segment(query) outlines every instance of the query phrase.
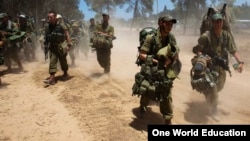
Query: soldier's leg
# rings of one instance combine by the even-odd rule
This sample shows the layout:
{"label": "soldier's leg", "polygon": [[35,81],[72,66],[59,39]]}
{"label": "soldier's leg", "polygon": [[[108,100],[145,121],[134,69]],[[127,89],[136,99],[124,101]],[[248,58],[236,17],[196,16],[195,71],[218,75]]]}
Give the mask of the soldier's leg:
{"label": "soldier's leg", "polygon": [[5,65],[7,67],[7,71],[11,72],[10,71],[12,70],[11,63],[11,58],[10,60],[11,56],[10,58],[11,55],[11,51],[10,53],[9,49],[8,49],[4,52],[3,57],[4,55]]}
{"label": "soldier's leg", "polygon": [[104,68],[103,57],[102,53],[103,55],[103,50],[98,48],[96,50],[97,60],[99,64],[102,68]]}
{"label": "soldier's leg", "polygon": [[61,64],[61,69],[62,69],[64,73],[63,76],[66,77],[68,76],[68,72],[67,74],[68,69],[67,56],[68,55],[63,55],[65,56],[59,56],[60,66]]}
{"label": "soldier's leg", "polygon": [[58,57],[56,53],[52,50],[49,52],[49,61],[50,59],[49,66],[49,72],[50,74],[58,72],[57,71],[57,67]]}
{"label": "soldier's leg", "polygon": [[170,91],[167,95],[166,93],[167,97],[163,99],[164,100],[160,102],[160,111],[163,116],[163,118],[165,122],[165,124],[171,124],[171,121],[173,117],[173,113],[172,98],[172,93],[170,89]]}
{"label": "soldier's leg", "polygon": [[31,52],[31,48],[28,46],[24,46],[23,48],[23,52],[26,60],[29,61],[31,61],[31,56],[30,58]]}
{"label": "soldier's leg", "polygon": [[20,71],[24,70],[23,69],[23,66],[20,58],[19,57],[18,53],[18,49],[13,47],[12,49],[11,47],[11,59],[12,59],[16,62],[18,66]]}
{"label": "soldier's leg", "polygon": [[52,85],[56,83],[55,74],[57,70],[57,66],[58,58],[54,51],[55,50],[50,50],[49,55],[49,61],[50,59],[49,66],[49,72],[50,76],[44,80],[44,83]]}
{"label": "soldier's leg", "polygon": [[140,98],[140,105],[139,109],[141,114],[144,114],[142,113],[146,112],[146,108],[148,105],[150,101],[150,99],[146,96],[142,95]]}
{"label": "soldier's leg", "polygon": [[111,49],[106,49],[103,55],[104,55],[104,60],[103,58],[104,63],[103,61],[104,65],[103,63],[104,67],[104,71],[105,73],[109,73],[110,72],[111,58]]}
{"label": "soldier's leg", "polygon": [[224,70],[220,70],[219,74],[218,79],[217,91],[220,92],[224,87],[226,79],[226,72]]}
{"label": "soldier's leg", "polygon": [[210,114],[216,114],[217,112],[218,98],[218,94],[217,87],[212,87],[214,88],[209,89],[206,93],[205,95],[207,103],[208,103],[210,107],[209,106],[210,110]]}
{"label": "soldier's leg", "polygon": [[71,65],[74,66],[75,66],[75,52],[74,52],[76,48],[73,48],[69,50],[69,54],[71,61]]}

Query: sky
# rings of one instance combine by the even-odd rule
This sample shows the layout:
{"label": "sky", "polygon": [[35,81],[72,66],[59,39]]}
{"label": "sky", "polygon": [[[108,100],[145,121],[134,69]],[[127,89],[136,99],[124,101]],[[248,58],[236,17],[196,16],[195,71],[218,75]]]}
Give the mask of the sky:
{"label": "sky", "polygon": [[[154,2],[153,9],[153,11],[154,9],[153,14],[159,13],[156,11],[160,11],[159,12],[163,10],[166,5],[167,7],[167,9],[173,9],[173,3],[169,0],[155,0]],[[79,5],[80,9],[84,14],[85,16],[84,20],[89,20],[89,19],[94,17],[96,13],[90,10],[89,9],[84,0],[80,0],[80,4]],[[132,18],[133,13],[127,13],[123,11],[125,11],[125,7],[122,9],[118,9],[117,7],[116,11],[117,9],[115,17],[121,17],[127,20],[128,19]],[[241,5],[246,2],[248,2],[248,4],[250,4],[250,0],[236,0],[236,5]]]}

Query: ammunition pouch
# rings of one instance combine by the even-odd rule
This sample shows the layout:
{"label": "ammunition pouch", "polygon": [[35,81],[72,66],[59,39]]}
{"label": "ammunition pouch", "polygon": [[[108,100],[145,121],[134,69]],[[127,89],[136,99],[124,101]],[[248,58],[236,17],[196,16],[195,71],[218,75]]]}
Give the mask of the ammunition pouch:
{"label": "ammunition pouch", "polygon": [[193,66],[190,72],[191,81],[191,85],[194,90],[196,90],[201,93],[204,93],[210,89],[216,86],[217,85],[218,77],[218,72],[215,71],[211,68],[214,68],[210,65],[214,64],[211,61],[209,56],[205,55],[200,55],[198,56],[194,56],[191,60],[192,66]]}
{"label": "ammunition pouch", "polygon": [[132,91],[132,95],[144,96],[148,97],[152,100],[158,101],[162,101],[163,99],[167,98],[169,93],[172,86],[172,80],[167,78],[166,75],[165,70],[159,69],[158,70],[158,66],[153,66],[152,61],[152,59],[147,59],[145,62],[145,64],[142,64],[140,72],[136,73],[135,78],[135,83],[133,84]]}
{"label": "ammunition pouch", "polygon": [[218,73],[214,71],[208,72],[204,73],[206,74],[200,75],[195,75],[193,74],[193,70],[191,70],[191,83],[192,89],[197,91],[201,93],[204,93],[210,89],[216,86],[218,82]]}
{"label": "ammunition pouch", "polygon": [[51,42],[55,42],[59,43],[64,41],[65,39],[65,35],[62,33],[56,33],[52,32],[52,33],[48,35],[48,41]]}
{"label": "ammunition pouch", "polygon": [[67,51],[68,45],[66,40],[63,42],[59,43],[58,47],[60,47],[58,49],[60,50],[58,50],[60,55],[63,56],[67,55],[68,49]]}

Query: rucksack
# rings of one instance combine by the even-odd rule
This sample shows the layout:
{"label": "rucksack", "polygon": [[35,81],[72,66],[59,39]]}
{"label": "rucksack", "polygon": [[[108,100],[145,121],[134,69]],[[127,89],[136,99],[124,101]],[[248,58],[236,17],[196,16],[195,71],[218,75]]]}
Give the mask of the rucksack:
{"label": "rucksack", "polygon": [[139,35],[139,46],[137,47],[138,49],[136,62],[135,63],[139,66],[141,66],[143,63],[143,61],[139,59],[139,53],[140,49],[144,43],[145,40],[148,35],[152,35],[153,36],[152,43],[153,45],[154,43],[154,36],[156,33],[157,29],[153,27],[144,27],[144,28],[140,30]]}
{"label": "rucksack", "polygon": [[[217,9],[213,7],[209,7],[207,12],[206,13],[203,17],[202,22],[200,28],[200,35],[201,35],[212,28],[212,18],[213,14],[217,13],[221,13],[223,17],[223,29],[227,31],[231,34],[231,29],[230,25],[231,19],[228,12],[227,7],[226,9],[227,4],[224,4],[222,8],[223,9]],[[232,35],[231,35],[232,37],[234,36]]]}

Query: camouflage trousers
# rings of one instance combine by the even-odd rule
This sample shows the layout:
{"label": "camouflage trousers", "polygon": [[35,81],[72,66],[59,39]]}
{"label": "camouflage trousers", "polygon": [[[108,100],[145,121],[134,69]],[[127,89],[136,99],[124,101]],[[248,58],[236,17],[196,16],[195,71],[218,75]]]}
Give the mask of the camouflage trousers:
{"label": "camouflage trousers", "polygon": [[19,51],[18,47],[14,45],[10,47],[5,47],[5,49],[3,53],[4,58],[5,62],[5,65],[9,68],[7,69],[11,69],[12,63],[11,59],[12,60],[18,65],[19,69],[22,69],[23,67],[21,60],[18,53]]}
{"label": "camouflage trousers", "polygon": [[68,70],[67,57],[67,53],[66,55],[62,55],[60,52],[59,47],[56,43],[55,45],[51,45],[50,47],[49,56],[50,61],[49,66],[49,72],[50,74],[58,72],[57,71],[57,67],[58,59],[62,70],[65,72],[69,71]]}
{"label": "camouflage trousers", "polygon": [[111,61],[111,48],[96,48],[97,60],[99,64],[103,69],[104,67],[104,70],[108,72],[110,71]]}
{"label": "camouflage trousers", "polygon": [[[173,117],[173,107],[172,103],[173,99],[172,98],[172,93],[170,88],[170,92],[166,92],[168,91],[165,92],[167,93],[162,95],[166,95],[168,96],[161,101],[159,101],[159,102],[160,106],[159,104],[160,111],[163,117],[163,119],[167,120],[171,120]],[[147,106],[148,106],[151,99],[149,97],[142,95],[141,94],[140,102],[140,106],[146,107]]]}
{"label": "camouflage trousers", "polygon": [[217,106],[218,102],[218,92],[220,92],[224,87],[226,79],[226,74],[225,70],[221,69],[223,68],[218,68],[217,71],[219,73],[218,78],[218,82],[216,86],[216,87],[209,89],[205,94],[206,99],[208,103],[212,106]]}

